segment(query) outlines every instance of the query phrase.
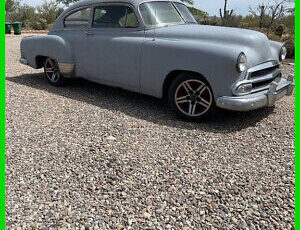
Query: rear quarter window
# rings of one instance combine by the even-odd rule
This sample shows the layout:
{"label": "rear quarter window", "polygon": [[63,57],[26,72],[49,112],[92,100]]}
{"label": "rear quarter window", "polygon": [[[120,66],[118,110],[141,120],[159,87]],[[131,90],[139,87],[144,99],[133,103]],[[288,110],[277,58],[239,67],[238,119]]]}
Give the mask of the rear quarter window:
{"label": "rear quarter window", "polygon": [[70,14],[64,19],[64,26],[67,28],[85,28],[89,26],[90,15],[91,9],[89,8],[84,8],[86,9],[81,9]]}

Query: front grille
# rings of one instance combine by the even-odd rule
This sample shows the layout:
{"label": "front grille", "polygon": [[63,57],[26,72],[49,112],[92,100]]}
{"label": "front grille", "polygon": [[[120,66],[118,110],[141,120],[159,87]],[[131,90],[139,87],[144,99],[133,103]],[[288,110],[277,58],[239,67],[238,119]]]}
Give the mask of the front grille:
{"label": "front grille", "polygon": [[252,67],[248,70],[245,77],[242,81],[240,80],[233,85],[233,94],[237,96],[243,95],[243,94],[239,92],[239,88],[243,86],[251,84],[252,88],[251,93],[255,93],[266,90],[270,87],[271,83],[276,80],[277,83],[280,80],[281,76],[281,72],[280,63],[277,61],[270,61]]}
{"label": "front grille", "polygon": [[253,71],[250,71],[248,74],[248,79],[252,84],[252,91],[253,93],[256,92],[263,90],[268,89],[270,85],[276,78],[281,76],[280,65],[278,64],[274,64],[276,65],[268,66],[262,69],[258,68]]}
{"label": "front grille", "polygon": [[278,67],[279,69],[279,65],[278,65],[268,68],[256,71],[249,74],[249,79],[253,79],[265,76],[265,75],[272,74]]}
{"label": "front grille", "polygon": [[270,84],[277,78],[275,77],[273,78],[272,79],[259,82],[253,83],[252,84],[253,89],[261,88],[266,86],[270,86]]}

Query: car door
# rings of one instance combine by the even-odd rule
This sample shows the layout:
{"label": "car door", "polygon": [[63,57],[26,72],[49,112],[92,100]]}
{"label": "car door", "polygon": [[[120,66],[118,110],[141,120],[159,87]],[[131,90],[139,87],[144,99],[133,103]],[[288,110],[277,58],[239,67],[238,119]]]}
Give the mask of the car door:
{"label": "car door", "polygon": [[90,30],[86,31],[85,48],[85,52],[89,55],[87,67],[88,69],[88,77],[95,81],[136,91],[140,91],[140,61],[142,49],[142,45],[145,39],[145,34],[134,9],[131,5],[123,3],[104,3],[106,4],[96,5],[93,8],[93,16]]}
{"label": "car door", "polygon": [[92,27],[90,27],[92,15],[92,5],[86,5],[88,6],[81,7],[73,10],[67,14],[64,18],[64,31],[68,41],[71,44],[75,63],[76,72],[76,76],[86,78],[88,70],[87,68],[89,63],[89,55],[86,51],[86,32]]}

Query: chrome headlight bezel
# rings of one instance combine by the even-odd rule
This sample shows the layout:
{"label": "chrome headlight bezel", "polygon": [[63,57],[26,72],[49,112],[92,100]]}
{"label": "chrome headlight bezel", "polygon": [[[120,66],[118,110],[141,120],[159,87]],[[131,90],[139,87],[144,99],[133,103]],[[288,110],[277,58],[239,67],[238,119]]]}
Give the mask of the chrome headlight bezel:
{"label": "chrome headlight bezel", "polygon": [[245,53],[241,52],[238,57],[236,67],[237,71],[241,73],[245,71],[246,71],[247,67],[247,55],[246,57]]}
{"label": "chrome headlight bezel", "polygon": [[285,60],[287,55],[287,48],[284,46],[283,45],[280,51],[279,58],[280,62],[281,61]]}

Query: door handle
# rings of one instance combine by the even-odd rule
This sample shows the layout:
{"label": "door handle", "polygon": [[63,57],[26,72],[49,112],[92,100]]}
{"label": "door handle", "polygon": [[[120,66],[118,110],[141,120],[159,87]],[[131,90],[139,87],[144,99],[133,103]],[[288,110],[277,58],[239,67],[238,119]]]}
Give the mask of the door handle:
{"label": "door handle", "polygon": [[94,35],[94,33],[90,31],[85,31],[85,34],[89,36],[92,35]]}

